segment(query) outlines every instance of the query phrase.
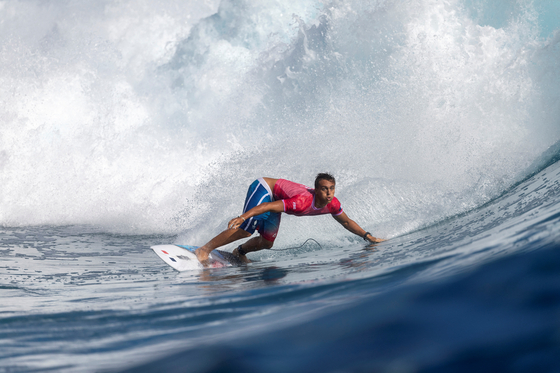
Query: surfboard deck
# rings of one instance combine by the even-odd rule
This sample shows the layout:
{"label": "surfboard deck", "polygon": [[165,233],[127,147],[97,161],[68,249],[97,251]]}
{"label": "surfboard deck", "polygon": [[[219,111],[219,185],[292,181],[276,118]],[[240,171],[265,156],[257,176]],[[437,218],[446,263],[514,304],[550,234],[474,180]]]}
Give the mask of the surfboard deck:
{"label": "surfboard deck", "polygon": [[[179,271],[195,270],[205,268],[200,262],[194,253],[198,246],[184,245],[177,245],[168,244],[164,245],[155,245],[150,248],[166,263],[175,269]],[[219,250],[214,250],[209,254],[210,263],[209,267],[214,268],[218,268],[242,264],[233,254]]]}

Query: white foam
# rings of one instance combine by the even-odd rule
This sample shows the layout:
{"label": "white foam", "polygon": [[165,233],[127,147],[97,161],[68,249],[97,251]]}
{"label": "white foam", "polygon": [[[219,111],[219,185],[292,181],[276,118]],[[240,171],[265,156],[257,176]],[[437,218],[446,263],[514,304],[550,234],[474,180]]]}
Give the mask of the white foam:
{"label": "white foam", "polygon": [[[0,121],[0,225],[55,224],[95,224],[119,231],[184,232],[185,237],[199,242],[217,231],[241,208],[247,185],[260,176],[283,177],[311,185],[315,173],[328,170],[338,176],[337,192],[347,212],[364,227],[383,237],[398,234],[483,204],[528,173],[527,167],[559,138],[559,34],[543,40],[537,12],[529,3],[499,25],[482,24],[460,1],[410,0],[321,4],[310,1],[290,2],[194,2],[145,0],[140,2],[94,2],[78,5],[56,2],[2,3],[0,28],[3,34],[0,82]],[[309,236],[310,232],[333,237],[332,226],[323,219],[286,219],[283,224],[296,238]]]}

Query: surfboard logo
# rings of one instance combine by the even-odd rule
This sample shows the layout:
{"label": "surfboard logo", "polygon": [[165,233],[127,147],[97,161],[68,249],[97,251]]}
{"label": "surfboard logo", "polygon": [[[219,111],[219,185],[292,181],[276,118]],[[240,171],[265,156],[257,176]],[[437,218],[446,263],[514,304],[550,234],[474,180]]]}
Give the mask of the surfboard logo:
{"label": "surfboard logo", "polygon": [[[166,251],[165,250],[161,250],[161,252],[169,256],[169,259],[174,262],[177,263],[177,260],[173,257]],[[187,260],[189,260],[189,258],[184,256],[176,256],[180,259]]]}

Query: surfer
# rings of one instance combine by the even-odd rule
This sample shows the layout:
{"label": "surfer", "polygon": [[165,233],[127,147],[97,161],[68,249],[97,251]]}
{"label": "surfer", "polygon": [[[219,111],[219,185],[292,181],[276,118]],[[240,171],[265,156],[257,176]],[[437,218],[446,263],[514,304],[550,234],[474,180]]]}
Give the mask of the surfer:
{"label": "surfer", "polygon": [[251,261],[245,257],[247,253],[272,248],[278,232],[282,213],[300,216],[310,216],[330,213],[336,221],[349,231],[372,243],[385,241],[373,236],[348,217],[343,210],[339,201],[334,195],[335,191],[335,178],[327,173],[319,173],[315,180],[315,189],[283,179],[278,179],[263,177],[253,182],[249,188],[245,202],[243,213],[229,222],[227,229],[199,248],[195,252],[200,262],[206,265],[211,251],[217,248],[241,239],[250,237],[256,230],[261,234],[236,247],[232,254],[238,257],[243,262],[247,263]]}

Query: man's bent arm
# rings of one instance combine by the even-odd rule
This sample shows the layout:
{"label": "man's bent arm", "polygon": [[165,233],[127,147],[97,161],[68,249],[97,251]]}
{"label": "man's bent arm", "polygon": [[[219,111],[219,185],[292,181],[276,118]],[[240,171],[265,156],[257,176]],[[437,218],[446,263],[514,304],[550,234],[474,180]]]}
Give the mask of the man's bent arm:
{"label": "man's bent arm", "polygon": [[363,237],[366,235],[366,231],[362,228],[355,222],[348,217],[344,211],[339,215],[333,216],[341,225],[349,231],[363,238],[364,238],[373,243],[381,242],[385,240],[374,237],[370,234],[367,235],[367,237]]}
{"label": "man's bent arm", "polygon": [[271,202],[266,202],[256,206],[244,213],[238,217],[231,220],[228,225],[228,228],[233,229],[239,227],[246,220],[252,217],[268,212],[279,213],[284,211],[284,205],[282,200]]}

